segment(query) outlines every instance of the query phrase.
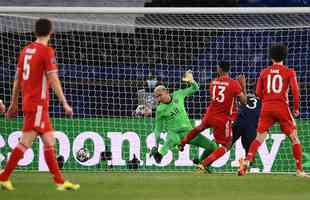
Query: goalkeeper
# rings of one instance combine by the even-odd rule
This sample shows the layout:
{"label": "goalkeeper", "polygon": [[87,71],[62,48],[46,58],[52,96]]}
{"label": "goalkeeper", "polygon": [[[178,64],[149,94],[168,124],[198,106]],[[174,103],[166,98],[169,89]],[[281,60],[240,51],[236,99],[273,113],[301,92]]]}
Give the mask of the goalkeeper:
{"label": "goalkeeper", "polygon": [[[189,83],[191,86],[185,89],[180,89],[170,94],[168,89],[164,86],[160,85],[155,88],[154,93],[155,97],[159,104],[156,109],[155,124],[155,129],[154,131],[156,139],[156,147],[152,148],[150,155],[154,157],[156,163],[161,163],[162,157],[167,154],[169,149],[177,148],[177,146],[182,138],[186,136],[186,135],[193,127],[190,121],[187,113],[185,109],[184,101],[185,97],[192,95],[200,89],[198,85],[193,79],[192,71],[188,70],[182,80]],[[199,163],[211,153],[217,146],[215,143],[208,139],[203,135],[199,134],[196,138],[192,140],[189,144],[204,148],[205,149],[203,153],[200,158],[196,158],[193,162],[196,164]],[[167,136],[163,145],[159,150],[158,146],[160,138],[160,133],[164,131],[167,132]]]}

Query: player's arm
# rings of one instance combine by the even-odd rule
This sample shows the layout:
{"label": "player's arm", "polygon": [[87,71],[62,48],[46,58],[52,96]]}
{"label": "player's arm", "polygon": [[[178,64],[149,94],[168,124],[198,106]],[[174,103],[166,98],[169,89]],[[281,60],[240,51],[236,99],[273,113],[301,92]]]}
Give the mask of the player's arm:
{"label": "player's arm", "polygon": [[238,96],[241,103],[241,104],[246,105],[247,103],[247,97],[245,93],[243,92],[241,92]]}
{"label": "player's arm", "polygon": [[48,47],[46,56],[44,57],[45,67],[47,78],[49,82],[49,83],[55,92],[57,97],[58,97],[59,102],[63,105],[65,112],[66,115],[71,116],[73,115],[73,111],[70,105],[68,104],[64,95],[60,80],[59,81],[58,73],[58,69],[56,64],[55,53],[53,49]]}
{"label": "player's arm", "polygon": [[[240,85],[238,86],[236,86],[239,99],[242,104],[245,105],[247,104],[247,98],[246,83],[246,77],[243,75],[239,75],[238,77],[238,81]],[[241,87],[241,91],[240,93],[240,88],[238,87]]]}
{"label": "player's arm", "polygon": [[163,129],[163,122],[161,116],[161,112],[158,108],[156,111],[155,118],[155,126],[154,131],[156,142],[156,146],[158,146],[160,138],[160,135]]}
{"label": "player's arm", "polygon": [[4,113],[6,108],[5,107],[5,106],[2,100],[0,98],[0,113]]}
{"label": "player's arm", "polygon": [[294,103],[294,114],[296,117],[299,116],[299,109],[300,95],[299,88],[296,76],[296,73],[293,69],[292,74],[292,75],[289,81],[289,82],[291,89],[293,97]]}
{"label": "player's arm", "polygon": [[190,87],[180,90],[178,91],[184,96],[190,96],[194,94],[195,92],[199,91],[199,86],[195,80],[193,79],[193,75],[191,70],[187,70],[183,78],[181,79],[185,82],[189,83],[190,85]]}
{"label": "player's arm", "polygon": [[13,85],[12,94],[9,108],[8,109],[6,115],[7,118],[10,118],[16,115],[18,111],[18,101],[21,88],[22,71],[22,68],[20,66],[20,61],[17,66],[17,70],[15,75],[15,79]]}
{"label": "player's arm", "polygon": [[65,112],[66,115],[71,116],[73,115],[73,111],[70,105],[68,104],[63,92],[63,91],[58,75],[57,71],[49,71],[51,72],[47,72],[47,78],[52,87],[56,94],[60,103],[63,105]]}

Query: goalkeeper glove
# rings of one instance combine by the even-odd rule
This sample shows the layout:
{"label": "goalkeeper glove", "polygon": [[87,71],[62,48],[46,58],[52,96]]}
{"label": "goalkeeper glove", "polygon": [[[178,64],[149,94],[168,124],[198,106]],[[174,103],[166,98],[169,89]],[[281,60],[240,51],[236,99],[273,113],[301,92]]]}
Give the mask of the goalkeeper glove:
{"label": "goalkeeper glove", "polygon": [[183,81],[191,83],[194,81],[193,76],[193,74],[191,70],[187,70],[182,79]]}

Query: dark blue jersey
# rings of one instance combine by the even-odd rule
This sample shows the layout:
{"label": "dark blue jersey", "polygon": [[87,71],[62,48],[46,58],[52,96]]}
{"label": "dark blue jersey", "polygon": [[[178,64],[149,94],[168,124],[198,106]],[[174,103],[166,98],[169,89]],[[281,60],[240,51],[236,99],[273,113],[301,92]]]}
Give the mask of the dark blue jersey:
{"label": "dark blue jersey", "polygon": [[247,105],[239,105],[238,113],[236,121],[233,123],[235,124],[244,128],[245,128],[248,126],[257,128],[259,118],[261,107],[261,103],[258,97],[254,96],[248,96],[248,101]]}
{"label": "dark blue jersey", "polygon": [[252,142],[256,137],[256,131],[258,124],[259,117],[261,108],[261,103],[259,99],[255,96],[254,95],[252,96],[248,96],[248,104],[246,105],[239,105],[238,115],[236,120],[233,124],[232,131],[233,129],[233,137],[232,144],[235,143],[241,136],[241,141],[243,146],[247,153]]}

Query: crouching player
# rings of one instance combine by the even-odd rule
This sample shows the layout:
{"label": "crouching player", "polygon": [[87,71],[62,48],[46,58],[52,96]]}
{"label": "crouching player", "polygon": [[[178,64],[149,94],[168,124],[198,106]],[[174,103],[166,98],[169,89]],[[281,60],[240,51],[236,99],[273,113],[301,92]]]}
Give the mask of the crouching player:
{"label": "crouching player", "polygon": [[[185,97],[192,95],[199,90],[198,84],[194,81],[193,76],[191,71],[187,71],[183,79],[183,81],[189,82],[190,87],[183,89],[178,90],[170,94],[168,89],[162,85],[157,86],[154,91],[155,97],[159,104],[156,109],[155,124],[155,129],[154,131],[156,139],[157,146],[152,148],[150,156],[153,156],[156,162],[160,163],[162,159],[168,152],[167,151],[177,147],[183,137],[193,128],[187,113],[185,109],[184,101]],[[188,143],[205,149],[199,160],[202,160],[210,154],[217,146],[216,144],[200,134],[195,138]],[[167,137],[162,147],[158,149],[158,144],[160,137],[160,133],[164,131],[167,132]]]}

